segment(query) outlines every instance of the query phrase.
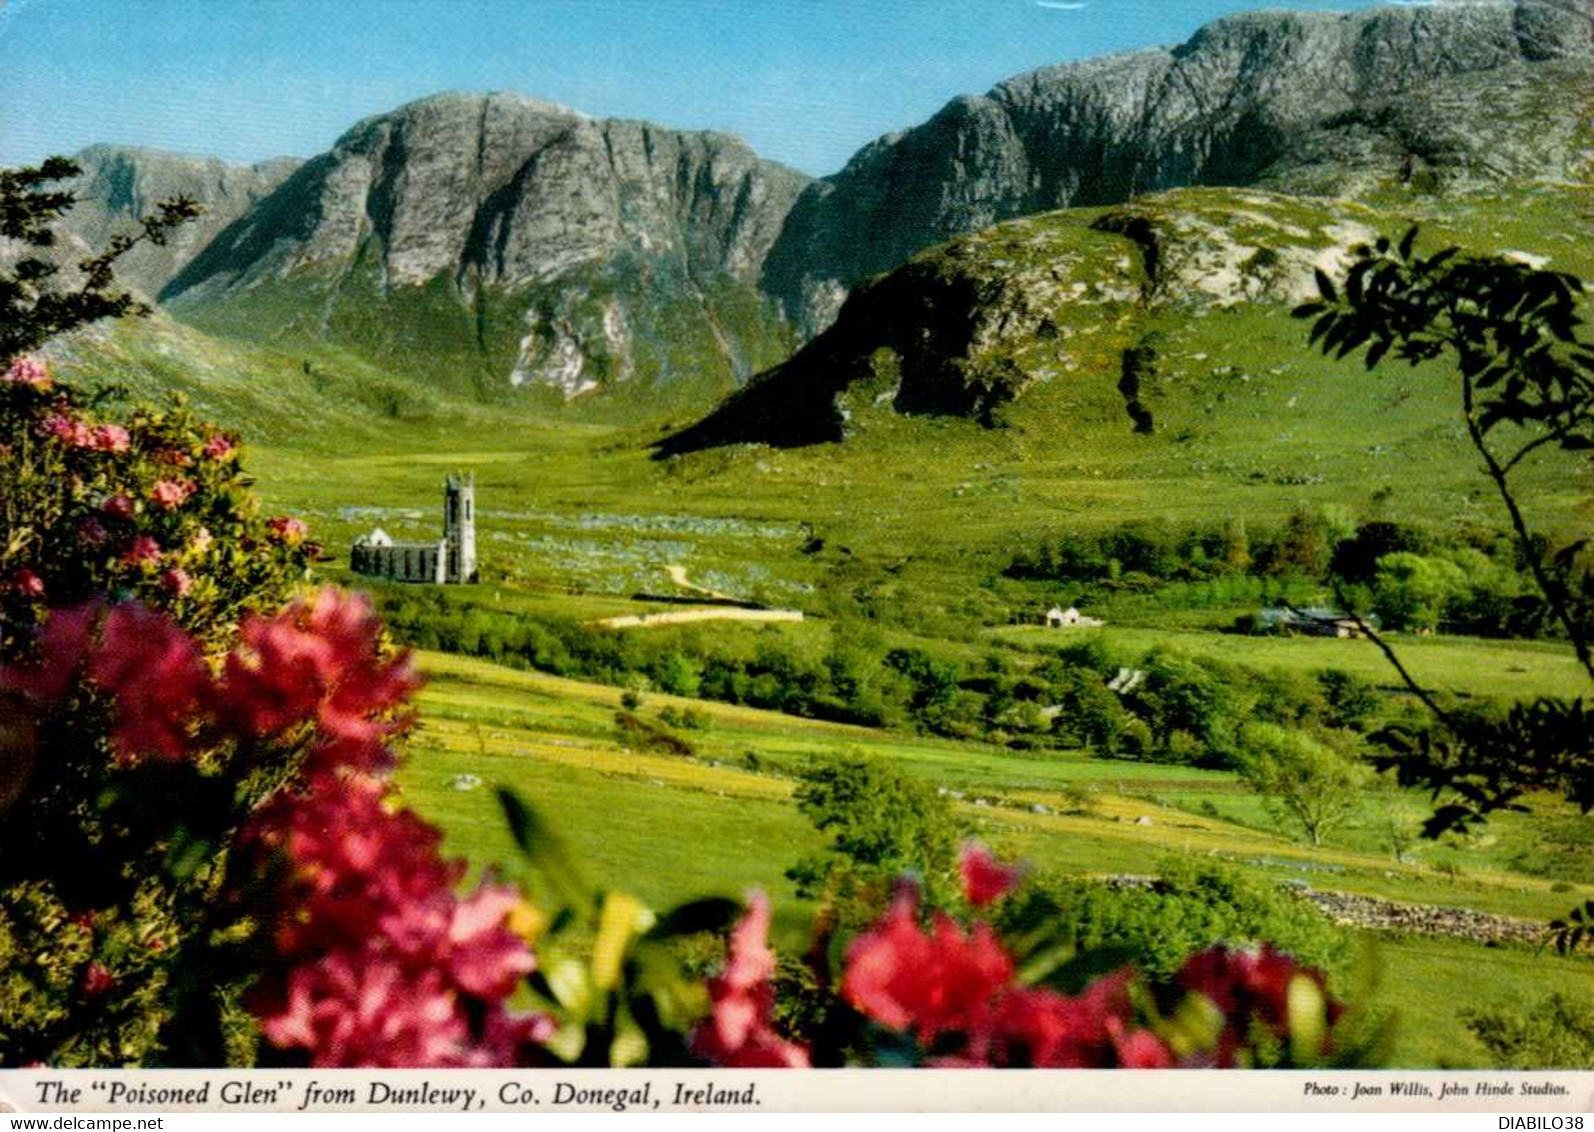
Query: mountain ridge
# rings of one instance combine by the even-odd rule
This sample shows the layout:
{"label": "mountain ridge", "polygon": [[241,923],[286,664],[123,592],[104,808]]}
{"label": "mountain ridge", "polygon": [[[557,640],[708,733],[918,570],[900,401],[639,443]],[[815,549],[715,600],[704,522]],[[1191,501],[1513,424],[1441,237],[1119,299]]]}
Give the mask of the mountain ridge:
{"label": "mountain ridge", "polygon": [[[936,243],[1014,217],[1063,207],[1117,204],[1138,194],[1198,184],[1249,184],[1265,179],[1288,189],[1290,152],[1304,145],[1303,135],[1332,125],[1338,116],[1373,110],[1424,84],[1566,59],[1586,66],[1594,54],[1594,24],[1588,16],[1521,0],[1487,7],[1374,9],[1355,13],[1252,12],[1215,21],[1175,48],[1149,48],[1032,71],[997,84],[985,95],[960,95],[920,126],[887,135],[863,147],[841,172],[811,184],[795,206],[765,269],[764,285],[808,337],[830,323],[849,288]],[[1442,167],[1453,154],[1407,146],[1404,153],[1370,152],[1346,177],[1401,175],[1404,161]],[[1481,97],[1469,115],[1492,144],[1516,131]],[[1559,138],[1577,127],[1564,111],[1543,126]],[[1368,114],[1370,131],[1377,134],[1377,114]]]}

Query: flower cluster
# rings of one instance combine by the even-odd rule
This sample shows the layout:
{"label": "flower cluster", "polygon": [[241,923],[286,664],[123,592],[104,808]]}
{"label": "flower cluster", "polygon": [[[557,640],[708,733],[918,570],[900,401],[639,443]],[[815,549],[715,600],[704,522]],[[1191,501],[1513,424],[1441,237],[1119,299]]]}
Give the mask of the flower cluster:
{"label": "flower cluster", "polygon": [[[550,1032],[545,1018],[508,1012],[505,1001],[535,964],[531,950],[509,926],[522,901],[514,890],[488,883],[464,900],[454,894],[465,865],[441,857],[439,831],[393,805],[381,772],[392,764],[388,743],[402,721],[394,715],[419,685],[406,656],[384,656],[379,622],[365,599],[327,588],[271,617],[247,618],[235,646],[212,671],[195,640],[164,614],[134,602],[56,610],[43,621],[35,660],[0,667],[0,693],[18,697],[41,717],[56,708],[82,677],[110,702],[109,731],[113,756],[122,766],[148,761],[184,763],[227,748],[265,753],[304,752],[298,787],[282,791],[255,814],[241,835],[279,887],[268,908],[277,960],[253,997],[267,1040],[280,1047],[304,1049],[317,1065],[512,1065]],[[106,995],[117,983],[110,969],[97,962],[83,970],[82,986]]]}
{"label": "flower cluster", "polygon": [[317,1066],[510,1066],[520,1063],[527,1047],[547,1039],[553,1028],[545,1017],[509,1012],[505,1000],[535,964],[530,948],[508,926],[522,901],[513,889],[485,884],[463,901],[453,894],[464,864],[440,857],[438,831],[411,814],[391,810],[385,784],[366,775],[321,776],[305,793],[285,795],[266,808],[246,836],[248,843],[284,857],[294,873],[283,887],[274,943],[283,968],[268,975],[250,998],[266,1038],[281,1049],[302,1049]]}
{"label": "flower cluster", "polygon": [[[176,616],[183,627],[206,638],[230,632],[241,609],[271,607],[317,551],[300,521],[257,518],[238,464],[235,438],[195,418],[178,402],[165,409],[136,408],[120,419],[107,418],[104,399],[89,399],[51,376],[45,363],[25,356],[11,361],[0,383],[0,443],[7,457],[0,465],[0,497],[7,498],[12,514],[26,517],[25,531],[9,532],[0,559],[0,622],[8,631],[37,625],[46,607],[69,605],[109,593],[129,594]],[[0,659],[11,652],[24,636],[0,631]]]}
{"label": "flower cluster", "polygon": [[[847,953],[841,996],[863,1015],[884,1028],[915,1038],[926,1064],[948,1067],[1159,1068],[1178,1066],[1235,1067],[1244,1048],[1258,1040],[1280,1042],[1305,1035],[1313,1047],[1299,1051],[1309,1060],[1328,1052],[1328,1032],[1342,1011],[1328,996],[1322,976],[1266,945],[1258,951],[1217,947],[1191,956],[1167,987],[1140,987],[1137,972],[1128,967],[1098,979],[1075,996],[1020,982],[1012,955],[984,922],[965,930],[943,912],[934,914],[927,929],[920,923],[918,887],[904,882],[887,914],[871,929],[854,940]],[[1000,898],[1017,883],[1018,873],[975,845],[964,852],[960,870],[969,902],[979,907]],[[1194,1028],[1179,1015],[1192,1014],[1206,1024]]]}
{"label": "flower cluster", "polygon": [[775,995],[771,982],[776,960],[766,941],[771,917],[770,901],[761,893],[753,894],[748,912],[732,934],[727,965],[722,974],[708,981],[713,1014],[692,1031],[690,1046],[695,1055],[717,1064],[741,1068],[800,1068],[809,1066],[808,1050],[781,1037],[771,1024]]}

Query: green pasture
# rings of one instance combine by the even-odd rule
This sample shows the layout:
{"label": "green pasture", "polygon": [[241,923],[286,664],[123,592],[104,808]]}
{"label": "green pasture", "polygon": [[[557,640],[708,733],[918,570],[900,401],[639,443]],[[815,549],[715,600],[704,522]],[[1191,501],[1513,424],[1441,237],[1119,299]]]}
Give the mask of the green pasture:
{"label": "green pasture", "polygon": [[[658,906],[710,891],[733,895],[755,887],[770,892],[782,909],[782,945],[799,946],[810,909],[797,901],[783,870],[821,842],[791,801],[792,773],[816,757],[863,751],[959,791],[953,808],[985,841],[1042,869],[1073,875],[1148,874],[1169,855],[1203,855],[1275,881],[1304,880],[1313,887],[1547,919],[1589,892],[1566,883],[1507,873],[1494,865],[1497,845],[1448,848],[1465,865],[1451,873],[1337,842],[1316,853],[1275,832],[1229,774],[1078,758],[1028,759],[994,748],[917,739],[719,704],[648,695],[639,711],[651,717],[662,707],[690,705],[710,720],[706,730],[678,732],[697,747],[691,758],[632,750],[614,723],[620,691],[450,656],[423,655],[430,678],[400,781],[406,802],[445,830],[447,851],[515,878],[520,867],[490,791],[502,783],[520,791],[553,819],[597,883],[624,888]],[[1396,1060],[1404,1065],[1479,1064],[1479,1053],[1457,1034],[1458,985],[1478,996],[1527,997],[1558,988],[1579,995],[1594,990],[1594,963],[1427,937],[1372,941],[1383,974],[1371,1002],[1400,1016]],[[1217,800],[1220,817],[1200,812],[1201,800]],[[1474,979],[1464,967],[1486,967],[1488,975]]]}
{"label": "green pasture", "polygon": [[[1399,687],[1400,676],[1381,652],[1369,641],[1316,637],[1274,637],[1109,625],[1102,628],[1048,629],[1040,626],[993,629],[992,637],[1032,650],[1096,639],[1128,665],[1158,647],[1174,648],[1191,655],[1258,668],[1310,674],[1327,669],[1344,670],[1380,686]],[[1388,638],[1413,676],[1427,689],[1465,695],[1505,696],[1515,698],[1550,695],[1571,697],[1588,693],[1588,678],[1569,648],[1556,643],[1392,634]]]}

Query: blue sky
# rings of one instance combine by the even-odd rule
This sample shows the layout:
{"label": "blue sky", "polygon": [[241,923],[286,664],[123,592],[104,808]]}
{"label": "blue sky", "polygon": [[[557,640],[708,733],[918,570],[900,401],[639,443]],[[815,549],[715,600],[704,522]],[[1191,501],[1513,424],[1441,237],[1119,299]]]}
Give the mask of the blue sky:
{"label": "blue sky", "polygon": [[[24,163],[99,141],[144,145],[241,161],[321,152],[357,119],[441,90],[515,90],[602,116],[646,118],[674,127],[726,130],[747,138],[760,153],[816,174],[834,172],[864,141],[921,121],[958,93],[983,91],[1005,77],[1036,67],[1134,47],[1180,42],[1208,19],[1265,4],[1243,0],[0,0],[0,74],[7,76],[0,106],[0,166]],[[1374,6],[1371,0],[1274,2],[1265,7],[1343,11]]]}

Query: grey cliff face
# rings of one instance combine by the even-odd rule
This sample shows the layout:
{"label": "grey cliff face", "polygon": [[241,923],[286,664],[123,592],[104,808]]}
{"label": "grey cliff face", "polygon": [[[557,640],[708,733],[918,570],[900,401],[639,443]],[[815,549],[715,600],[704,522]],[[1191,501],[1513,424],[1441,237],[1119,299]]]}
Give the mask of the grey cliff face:
{"label": "grey cliff face", "polygon": [[[336,275],[369,266],[385,294],[448,280],[466,304],[482,289],[528,292],[520,353],[506,379],[555,385],[572,395],[593,386],[592,357],[625,354],[658,300],[704,305],[701,292],[729,283],[752,289],[765,256],[808,177],[759,157],[738,138],[708,133],[682,133],[639,122],[594,119],[559,106],[509,94],[447,95],[425,99],[355,125],[329,152],[312,160],[217,240],[166,288],[163,298],[202,301],[307,269]],[[628,356],[606,367],[608,377],[631,372]],[[556,282],[563,284],[560,295],[529,295]]]}
{"label": "grey cliff face", "polygon": [[288,177],[298,165],[297,159],[283,158],[248,166],[229,164],[214,158],[187,156],[140,148],[99,145],[87,148],[73,158],[84,172],[68,186],[78,198],[65,223],[67,233],[85,248],[100,250],[113,235],[137,233],[139,218],[154,212],[162,200],[185,195],[204,207],[200,218],[175,230],[162,248],[141,243],[117,264],[117,278],[124,284],[152,297],[221,231],[229,226]]}
{"label": "grey cliff face", "polygon": [[[1574,98],[1535,121],[1532,138],[1488,95],[1493,84],[1522,85],[1539,68],[1561,66],[1558,79],[1584,81],[1594,56],[1594,20],[1573,8],[1523,0],[1486,6],[1382,9],[1348,15],[1264,12],[1217,20],[1179,48],[1141,51],[1032,72],[1001,84],[985,95],[957,98],[924,125],[865,146],[842,171],[807,188],[766,264],[764,286],[810,336],[831,322],[850,287],[931,245],[1012,217],[1063,207],[1119,203],[1137,194],[1190,185],[1258,185],[1333,192],[1322,175],[1332,162],[1346,189],[1365,176],[1396,175],[1415,158],[1462,174],[1501,172],[1479,159],[1502,148],[1533,149],[1516,163],[1553,176],[1581,117]],[[1429,86],[1463,102],[1466,127],[1420,115]]]}

